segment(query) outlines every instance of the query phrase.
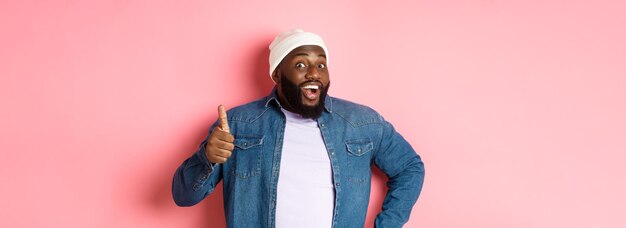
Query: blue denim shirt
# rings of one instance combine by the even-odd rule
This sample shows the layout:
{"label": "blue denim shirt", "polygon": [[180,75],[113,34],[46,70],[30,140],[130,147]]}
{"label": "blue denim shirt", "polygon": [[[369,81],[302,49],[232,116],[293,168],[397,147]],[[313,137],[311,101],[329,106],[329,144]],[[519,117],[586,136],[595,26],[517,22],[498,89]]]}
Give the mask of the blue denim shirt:
{"label": "blue denim shirt", "polygon": [[[317,121],[330,159],[335,190],[335,205],[333,219],[333,228],[364,227],[370,194],[371,174],[371,165],[374,164],[389,177],[387,184],[388,188],[383,204],[382,211],[376,216],[375,227],[400,227],[408,221],[410,213],[420,194],[424,177],[424,165],[420,158],[405,139],[395,131],[392,125],[371,108],[333,97],[327,96],[325,100],[325,110]],[[226,163],[213,165],[208,160],[205,153],[205,148],[208,138],[203,141],[196,152],[179,167],[174,176],[172,189],[175,202],[180,206],[193,206],[213,192],[219,181],[223,180],[223,196],[227,227],[275,227],[276,195],[286,118],[282,112],[274,89],[269,96],[232,109],[227,112],[229,125],[234,139],[235,149]],[[217,126],[217,122],[210,128],[210,132]]]}

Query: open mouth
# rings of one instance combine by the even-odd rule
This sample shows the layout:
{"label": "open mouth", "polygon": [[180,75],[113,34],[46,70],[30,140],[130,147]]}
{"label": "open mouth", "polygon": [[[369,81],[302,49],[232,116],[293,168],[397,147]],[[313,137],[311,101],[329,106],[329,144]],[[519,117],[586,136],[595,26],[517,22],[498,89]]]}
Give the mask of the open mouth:
{"label": "open mouth", "polygon": [[306,83],[305,85],[301,86],[302,91],[305,97],[310,100],[314,100],[318,98],[320,93],[321,85],[320,85],[317,83]]}

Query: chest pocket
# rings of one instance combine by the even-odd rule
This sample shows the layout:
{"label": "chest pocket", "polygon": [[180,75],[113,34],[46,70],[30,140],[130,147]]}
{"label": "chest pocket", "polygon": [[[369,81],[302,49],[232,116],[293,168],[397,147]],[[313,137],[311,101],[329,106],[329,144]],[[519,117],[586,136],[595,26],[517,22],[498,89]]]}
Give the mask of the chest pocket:
{"label": "chest pocket", "polygon": [[231,174],[239,178],[247,178],[258,175],[261,171],[261,165],[263,150],[263,139],[264,139],[262,135],[235,135],[234,143],[235,147],[232,154],[230,159],[234,161],[231,166]]}
{"label": "chest pocket", "polygon": [[359,157],[373,150],[373,144],[369,138],[365,138],[361,139],[358,139],[346,140],[345,144],[346,144],[349,156],[350,155]]}

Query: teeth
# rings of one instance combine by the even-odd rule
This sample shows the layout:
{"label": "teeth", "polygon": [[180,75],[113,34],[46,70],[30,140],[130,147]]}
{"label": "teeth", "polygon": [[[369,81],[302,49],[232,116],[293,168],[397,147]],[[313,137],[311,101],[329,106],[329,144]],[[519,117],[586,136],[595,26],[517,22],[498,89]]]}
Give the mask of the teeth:
{"label": "teeth", "polygon": [[319,86],[317,85],[307,85],[302,88],[306,89],[319,89]]}

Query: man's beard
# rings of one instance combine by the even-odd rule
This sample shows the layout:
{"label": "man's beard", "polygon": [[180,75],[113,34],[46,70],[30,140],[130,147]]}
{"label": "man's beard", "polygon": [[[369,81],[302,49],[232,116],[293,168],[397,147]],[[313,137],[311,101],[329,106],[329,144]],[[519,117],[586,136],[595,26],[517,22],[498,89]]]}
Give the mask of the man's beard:
{"label": "man's beard", "polygon": [[[294,83],[285,77],[282,77],[281,82],[282,93],[285,97],[287,101],[289,106],[292,107],[294,112],[300,115],[304,118],[316,119],[320,117],[324,109],[325,100],[328,90],[330,86],[330,82],[325,86],[320,82],[322,85],[320,89],[319,102],[314,106],[305,105],[302,101],[302,93],[301,86]],[[308,82],[312,82],[315,80],[311,80],[302,83],[301,85]]]}

